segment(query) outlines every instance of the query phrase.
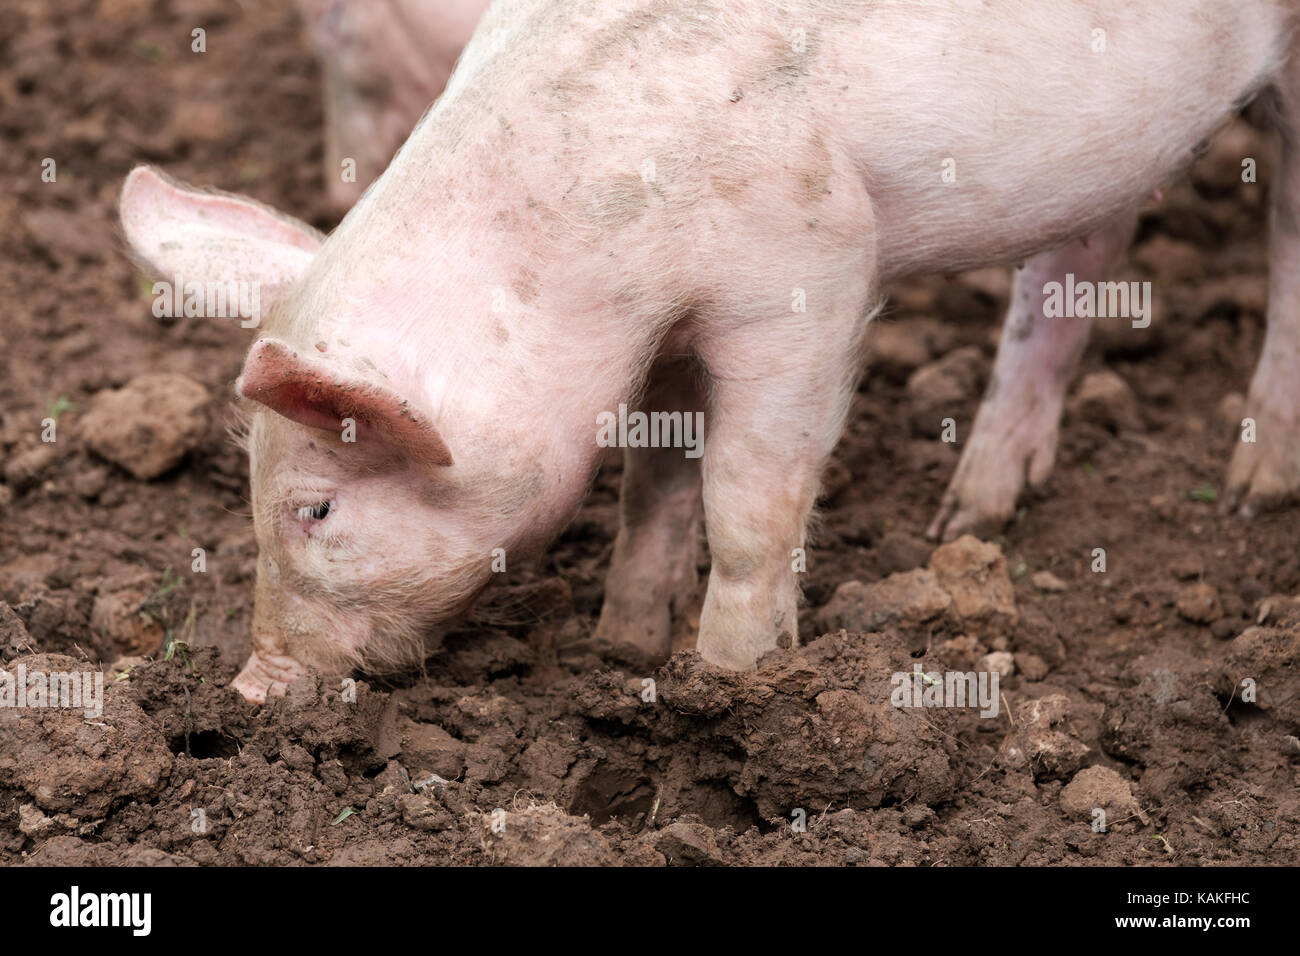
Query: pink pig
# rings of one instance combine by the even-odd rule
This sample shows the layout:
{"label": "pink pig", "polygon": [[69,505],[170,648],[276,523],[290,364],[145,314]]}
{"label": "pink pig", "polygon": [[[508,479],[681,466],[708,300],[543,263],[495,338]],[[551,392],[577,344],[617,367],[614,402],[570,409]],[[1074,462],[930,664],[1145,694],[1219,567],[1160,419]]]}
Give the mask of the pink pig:
{"label": "pink pig", "polygon": [[1300,49],[1295,40],[1296,4],[1279,0],[1041,0],[1027,2],[791,0],[783,4],[695,0],[622,0],[580,7],[561,0],[505,0],[490,8],[443,95],[375,185],[329,238],[244,198],[191,190],[140,167],[126,181],[120,211],[130,244],[158,272],[257,282],[271,306],[236,387],[253,411],[248,439],[259,559],[253,653],[236,686],[253,701],[279,691],[309,665],[330,673],[410,664],[491,579],[494,548],[514,559],[544,547],[578,508],[601,456],[597,423],[623,403],[645,410],[704,410],[706,427],[702,460],[671,447],[626,450],[621,522],[595,639],[665,653],[673,618],[692,595],[702,507],[712,561],[699,627],[698,652],[717,666],[750,669],[764,652],[797,639],[797,561],[825,462],[840,434],[862,365],[863,338],[886,281],[1023,259],[990,394],[932,532],[945,537],[1007,517],[1026,481],[1039,482],[1051,467],[1063,394],[1087,334],[1088,320],[1043,314],[1047,281],[1098,279],[1125,243],[1136,204],[1189,162],[1196,146],[1249,97],[1271,87],[1285,136],[1276,186],[1268,338],[1248,399],[1260,441],[1239,446],[1229,471],[1228,497],[1247,511],[1286,499],[1300,489],[1300,150]]}
{"label": "pink pig", "polygon": [[326,132],[326,180],[330,204],[342,215],[381,172],[427,108],[439,96],[489,0],[297,0],[310,36],[320,58],[325,82]]}

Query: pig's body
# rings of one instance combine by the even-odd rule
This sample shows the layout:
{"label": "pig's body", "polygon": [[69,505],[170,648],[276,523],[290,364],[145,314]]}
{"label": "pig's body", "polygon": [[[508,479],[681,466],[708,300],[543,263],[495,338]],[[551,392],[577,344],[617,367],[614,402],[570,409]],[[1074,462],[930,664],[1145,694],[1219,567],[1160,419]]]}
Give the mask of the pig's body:
{"label": "pig's body", "polygon": [[[1192,2],[1013,2],[599,3],[497,0],[444,94],[384,175],[318,253],[251,354],[241,390],[281,414],[258,413],[252,429],[253,483],[262,552],[255,653],[240,688],[256,698],[310,663],[330,668],[410,659],[416,634],[460,611],[489,579],[492,548],[516,556],[544,545],[576,509],[597,463],[596,416],[640,397],[645,408],[706,410],[703,469],[676,450],[628,450],[620,531],[596,637],[662,653],[673,621],[695,587],[695,536],[702,499],[713,564],[700,622],[699,647],[706,660],[741,669],[797,634],[795,562],[825,460],[838,438],[859,371],[862,339],[882,282],[913,272],[948,271],[1017,259],[1056,245],[1042,267],[1103,269],[1134,204],[1180,168],[1233,107],[1273,81],[1292,110],[1300,96],[1291,57],[1290,2]],[[1080,338],[1034,322],[1033,288],[1019,286],[999,366],[1003,412],[1029,424],[995,429],[983,412],[966,455],[979,460],[950,491],[934,531],[949,535],[1003,507],[979,498],[985,488],[1013,497],[1044,468],[1029,449],[1055,439],[1056,411]],[[422,411],[455,463],[442,468],[381,467],[302,425],[304,403],[335,417],[353,406],[324,394],[317,360],[364,381],[380,381]],[[335,529],[284,522],[283,501],[332,500]],[[1291,379],[1300,352],[1269,315]],[[414,519],[379,503],[405,485]],[[1260,399],[1294,417],[1296,403],[1273,387]],[[1047,373],[1015,362],[1017,351],[1045,353]],[[287,380],[318,384],[275,393],[300,355],[311,359]],[[1088,235],[1117,237],[1089,247],[1062,245]],[[1296,306],[1292,278],[1281,297]]]}

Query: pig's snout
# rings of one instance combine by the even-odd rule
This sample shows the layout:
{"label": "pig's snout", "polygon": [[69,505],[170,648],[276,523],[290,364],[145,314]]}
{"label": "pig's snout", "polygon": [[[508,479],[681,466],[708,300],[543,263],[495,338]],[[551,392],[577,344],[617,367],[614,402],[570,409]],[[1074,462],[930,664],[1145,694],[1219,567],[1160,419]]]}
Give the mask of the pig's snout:
{"label": "pig's snout", "polygon": [[264,704],[268,697],[282,695],[289,684],[306,673],[308,668],[290,656],[255,650],[231,685],[251,703]]}

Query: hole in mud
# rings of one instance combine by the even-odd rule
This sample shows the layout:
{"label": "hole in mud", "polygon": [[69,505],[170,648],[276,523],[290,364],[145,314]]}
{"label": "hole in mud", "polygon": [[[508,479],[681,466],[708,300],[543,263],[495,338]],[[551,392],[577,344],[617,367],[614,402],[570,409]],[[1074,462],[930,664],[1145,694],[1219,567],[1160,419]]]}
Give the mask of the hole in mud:
{"label": "hole in mud", "polygon": [[1226,715],[1230,723],[1234,725],[1243,725],[1252,723],[1266,718],[1265,712],[1255,703],[1246,702],[1234,697],[1231,701],[1225,701],[1220,697],[1220,703],[1226,707]]}
{"label": "hole in mud", "polygon": [[[211,730],[196,732],[188,735],[189,745],[188,754],[195,759],[231,758],[239,753],[238,741],[219,731]],[[186,735],[180,734],[170,738],[168,742],[169,749],[176,755],[187,753]]]}
{"label": "hole in mud", "polygon": [[629,771],[603,764],[592,771],[577,792],[569,812],[575,815],[588,814],[596,827],[615,817],[631,818],[648,813],[654,804],[655,790],[648,779]]}

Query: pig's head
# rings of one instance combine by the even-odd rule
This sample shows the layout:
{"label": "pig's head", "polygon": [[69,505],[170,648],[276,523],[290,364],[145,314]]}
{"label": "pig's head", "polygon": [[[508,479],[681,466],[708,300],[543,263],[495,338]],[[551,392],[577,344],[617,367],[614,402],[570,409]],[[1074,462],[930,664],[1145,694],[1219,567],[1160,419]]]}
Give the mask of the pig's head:
{"label": "pig's head", "polygon": [[151,273],[185,282],[240,282],[258,285],[269,320],[252,347],[236,387],[245,404],[254,520],[259,549],[251,657],[234,686],[256,702],[279,692],[310,665],[333,675],[358,667],[378,673],[419,661],[429,634],[464,610],[490,575],[490,550],[474,543],[475,532],[463,519],[477,483],[454,468],[452,454],[415,396],[402,394],[374,364],[318,342],[301,346],[293,338],[303,332],[291,317],[322,237],[311,228],[244,198],[185,188],[142,166],[128,177],[121,199],[121,220],[130,245]]}

